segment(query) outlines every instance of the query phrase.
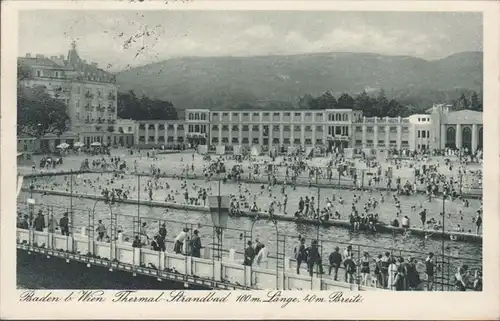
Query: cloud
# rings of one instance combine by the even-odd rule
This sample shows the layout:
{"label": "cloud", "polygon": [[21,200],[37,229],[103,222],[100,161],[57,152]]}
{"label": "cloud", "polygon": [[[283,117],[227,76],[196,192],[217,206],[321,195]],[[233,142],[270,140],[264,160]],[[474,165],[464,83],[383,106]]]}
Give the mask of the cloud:
{"label": "cloud", "polygon": [[[105,65],[111,63],[117,68],[183,56],[212,56],[231,55],[235,56],[350,51],[428,57],[443,57],[455,52],[482,49],[481,19],[466,15],[449,17],[443,14],[437,16],[427,13],[407,15],[403,14],[336,12],[249,12],[209,11],[205,12],[173,11],[169,12],[159,11],[142,12],[127,11],[107,12],[101,11],[47,11],[47,15],[34,12],[23,12],[20,17],[19,44],[20,56],[27,52],[53,55],[66,54],[71,40],[75,39],[83,59]],[[123,46],[124,42],[146,28],[154,32],[151,36],[143,37],[130,44],[126,50]]]}
{"label": "cloud", "polygon": [[274,35],[274,33],[271,27],[267,25],[259,25],[247,29],[242,33],[251,37],[265,39],[272,39]]}

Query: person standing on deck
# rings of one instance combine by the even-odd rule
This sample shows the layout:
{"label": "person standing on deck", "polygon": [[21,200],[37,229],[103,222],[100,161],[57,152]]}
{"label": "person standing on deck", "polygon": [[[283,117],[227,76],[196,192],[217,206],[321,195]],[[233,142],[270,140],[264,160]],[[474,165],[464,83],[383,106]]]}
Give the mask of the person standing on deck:
{"label": "person standing on deck", "polygon": [[425,261],[425,272],[427,276],[427,291],[432,291],[433,289],[434,280],[435,264],[434,258],[434,254],[435,253],[429,252],[428,256]]}

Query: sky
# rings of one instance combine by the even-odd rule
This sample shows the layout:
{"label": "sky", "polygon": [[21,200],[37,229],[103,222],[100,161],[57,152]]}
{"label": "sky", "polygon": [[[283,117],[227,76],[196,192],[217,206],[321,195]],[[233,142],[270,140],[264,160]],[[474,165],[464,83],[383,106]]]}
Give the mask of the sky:
{"label": "sky", "polygon": [[72,41],[76,41],[77,49],[82,59],[98,63],[101,68],[115,71],[177,57],[190,56],[245,56],[326,52],[364,52],[394,55],[408,55],[429,60],[443,58],[457,52],[482,50],[482,17],[480,13],[420,12],[352,12],[256,11],[82,11],[54,10],[42,12],[38,10],[20,12],[18,53],[21,57],[27,53],[51,56],[66,55]]}

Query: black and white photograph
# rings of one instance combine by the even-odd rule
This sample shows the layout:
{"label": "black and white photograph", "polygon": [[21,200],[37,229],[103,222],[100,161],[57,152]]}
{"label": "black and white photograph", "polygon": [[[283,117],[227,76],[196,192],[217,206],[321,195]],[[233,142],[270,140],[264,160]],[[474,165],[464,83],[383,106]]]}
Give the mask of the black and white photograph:
{"label": "black and white photograph", "polygon": [[[103,10],[96,5],[87,9],[25,9],[17,11],[16,55],[15,96],[8,108],[15,118],[16,180],[7,185],[15,199],[15,256],[15,284],[20,302],[58,301],[37,291],[76,289],[75,300],[99,303],[103,292],[91,290],[119,290],[118,302],[141,302],[141,290],[175,291],[171,301],[188,302],[187,293],[210,290],[205,302],[224,300],[225,291],[243,291],[234,302],[262,302],[248,293],[264,289],[272,300],[286,302],[287,290],[335,293],[358,301],[364,293],[425,292],[483,292],[484,257],[499,250],[482,241],[488,224],[498,225],[498,213],[483,213],[483,203],[490,174],[485,169],[487,151],[486,110],[500,108],[486,103],[484,70],[484,17],[482,11],[300,10],[145,10],[147,3],[132,1],[128,9]],[[310,295],[301,302],[321,300]]]}

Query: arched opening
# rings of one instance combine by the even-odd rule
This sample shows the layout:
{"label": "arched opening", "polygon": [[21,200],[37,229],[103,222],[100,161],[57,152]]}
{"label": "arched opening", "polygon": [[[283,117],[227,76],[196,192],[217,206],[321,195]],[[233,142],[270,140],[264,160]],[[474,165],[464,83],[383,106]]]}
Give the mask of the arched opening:
{"label": "arched opening", "polygon": [[195,113],[195,120],[199,120],[199,113]]}
{"label": "arched opening", "polygon": [[205,114],[201,114],[201,120],[206,120],[206,115]]}
{"label": "arched opening", "polygon": [[336,114],[335,116],[335,120],[337,121],[341,121],[341,115],[340,114]]}
{"label": "arched opening", "polygon": [[446,131],[446,142],[445,147],[455,149],[456,147],[456,129],[453,127],[448,127]]}
{"label": "arched opening", "polygon": [[482,126],[479,130],[478,137],[478,144],[477,148],[482,150],[483,148],[483,128]]}
{"label": "arched opening", "polygon": [[189,113],[188,119],[191,120],[193,120],[193,113]]}
{"label": "arched opening", "polygon": [[472,149],[472,132],[470,127],[463,127],[462,130],[462,148],[466,149],[466,152],[470,153]]}
{"label": "arched opening", "polygon": [[347,114],[343,114],[343,121],[348,121],[348,115]]}

